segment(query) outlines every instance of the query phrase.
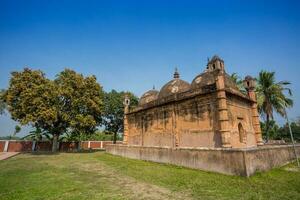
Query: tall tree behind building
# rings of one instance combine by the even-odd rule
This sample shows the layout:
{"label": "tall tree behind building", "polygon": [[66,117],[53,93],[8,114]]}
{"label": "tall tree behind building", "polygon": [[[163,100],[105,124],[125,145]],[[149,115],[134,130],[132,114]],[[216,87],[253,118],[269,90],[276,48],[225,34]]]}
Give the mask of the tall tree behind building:
{"label": "tall tree behind building", "polygon": [[[269,137],[269,133],[270,121],[274,119],[273,115],[274,111],[284,117],[285,117],[286,113],[285,109],[293,106],[293,101],[290,97],[292,96],[292,91],[287,87],[291,83],[287,81],[281,81],[277,82],[275,79],[275,72],[261,71],[257,79],[257,86],[256,91],[259,111],[265,119],[266,123],[266,140],[268,141]],[[287,92],[287,95],[284,93]]]}
{"label": "tall tree behind building", "polygon": [[124,121],[124,106],[123,101],[124,103],[125,94],[128,94],[130,98],[131,103],[131,107],[137,106],[138,102],[138,98],[133,94],[129,92],[118,92],[115,90],[113,90],[104,94],[104,110],[103,125],[105,126],[105,130],[106,130],[113,133],[114,135],[113,140],[115,144],[116,142],[117,134],[123,132],[124,128],[123,119]]}

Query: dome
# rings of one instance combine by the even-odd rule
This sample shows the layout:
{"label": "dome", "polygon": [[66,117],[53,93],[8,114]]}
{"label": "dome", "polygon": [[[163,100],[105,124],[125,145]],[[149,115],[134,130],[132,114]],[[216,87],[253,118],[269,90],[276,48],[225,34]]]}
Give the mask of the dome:
{"label": "dome", "polygon": [[162,88],[159,93],[158,98],[163,98],[173,94],[184,92],[189,90],[190,88],[190,84],[188,82],[184,81],[179,78],[179,74],[176,69],[175,73],[174,74],[174,79],[170,81],[162,87]]}
{"label": "dome", "polygon": [[148,91],[142,95],[139,101],[139,105],[143,105],[148,103],[152,101],[157,99],[159,92],[157,90],[153,89]]}
{"label": "dome", "polygon": [[[200,74],[194,78],[194,79],[191,84],[191,88],[194,89],[202,88],[206,86],[211,85],[216,83],[216,79],[217,75],[218,72],[214,71],[210,72],[207,72]],[[225,87],[227,88],[231,88],[237,90],[238,90],[238,88],[234,82],[231,78],[226,72],[225,74]]]}
{"label": "dome", "polygon": [[195,89],[204,87],[208,85],[211,85],[215,83],[215,76],[213,72],[206,72],[201,74],[200,74],[194,78],[194,79],[191,84],[192,89]]}

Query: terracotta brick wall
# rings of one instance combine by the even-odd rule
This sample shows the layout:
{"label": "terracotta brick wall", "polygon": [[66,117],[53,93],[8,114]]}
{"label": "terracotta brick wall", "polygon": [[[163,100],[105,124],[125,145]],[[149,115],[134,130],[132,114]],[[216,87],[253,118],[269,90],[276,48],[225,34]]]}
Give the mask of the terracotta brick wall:
{"label": "terracotta brick wall", "polygon": [[[8,152],[31,152],[33,143],[32,141],[9,141],[8,150]],[[102,142],[102,148],[105,148],[107,144],[112,144],[113,142],[112,141],[90,141],[90,147],[89,145],[89,141],[84,141],[82,142],[81,143],[81,149],[87,150],[88,149],[100,149],[101,147],[101,142]],[[69,151],[76,151],[78,148],[78,142],[61,142],[63,143],[59,143],[59,151],[64,151],[62,152]],[[40,141],[42,142],[37,142],[35,147],[35,151],[51,151],[52,149],[52,143],[48,141]],[[5,143],[6,141],[2,140],[4,141],[0,141],[0,152],[4,152]],[[117,140],[117,144],[122,144],[122,142]]]}
{"label": "terracotta brick wall", "polygon": [[37,142],[36,145],[36,151],[51,151],[52,147],[52,146],[51,142],[45,141],[41,141],[43,142]]}
{"label": "terracotta brick wall", "polygon": [[85,141],[81,142],[81,148],[84,149],[88,149],[88,141]]}
{"label": "terracotta brick wall", "polygon": [[5,141],[0,141],[0,152],[3,152],[4,151]]}
{"label": "terracotta brick wall", "polygon": [[32,142],[30,141],[10,141],[8,147],[8,152],[24,152],[31,151],[32,149]]}
{"label": "terracotta brick wall", "polygon": [[60,151],[76,151],[78,148],[78,142],[62,142],[64,143],[60,143],[59,148]]}
{"label": "terracotta brick wall", "polygon": [[90,148],[93,149],[97,149],[101,148],[101,141],[90,141]]}

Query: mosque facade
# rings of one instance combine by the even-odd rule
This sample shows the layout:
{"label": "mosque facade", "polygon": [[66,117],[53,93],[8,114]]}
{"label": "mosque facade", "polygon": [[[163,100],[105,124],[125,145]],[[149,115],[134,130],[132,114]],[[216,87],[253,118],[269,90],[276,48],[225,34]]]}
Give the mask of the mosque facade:
{"label": "mosque facade", "polygon": [[207,66],[204,72],[196,76],[191,83],[182,80],[178,71],[176,70],[172,79],[161,88],[160,91],[153,89],[148,91],[141,96],[138,106],[129,110],[129,101],[125,98],[124,135],[123,143],[129,145],[135,146],[156,147],[168,147],[172,148],[181,147],[189,147],[194,148],[198,147],[219,148],[242,148],[255,147],[263,144],[255,93],[255,81],[252,77],[248,76],[243,81],[246,91],[241,91],[237,85],[225,71],[224,61],[216,55],[208,60]]}

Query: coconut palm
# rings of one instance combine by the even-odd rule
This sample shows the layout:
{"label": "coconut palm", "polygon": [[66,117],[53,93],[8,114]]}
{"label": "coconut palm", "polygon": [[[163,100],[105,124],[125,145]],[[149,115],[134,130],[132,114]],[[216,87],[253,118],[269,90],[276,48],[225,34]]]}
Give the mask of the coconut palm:
{"label": "coconut palm", "polygon": [[25,139],[29,139],[33,141],[39,141],[43,140],[43,136],[44,137],[48,140],[51,140],[50,136],[48,132],[42,130],[39,126],[35,126],[35,129],[29,132],[30,134],[25,136],[25,137],[22,138]]}
{"label": "coconut palm", "polygon": [[[257,81],[256,93],[257,95],[258,108],[261,115],[265,118],[266,122],[266,139],[268,142],[269,136],[269,130],[270,120],[274,119],[273,115],[274,111],[284,117],[286,117],[286,108],[293,107],[293,100],[289,98],[292,94],[291,90],[287,87],[291,82],[285,81],[276,82],[275,77],[275,72],[261,71],[259,74]],[[287,92],[287,95],[284,93]]]}
{"label": "coconut palm", "polygon": [[246,93],[246,91],[243,84],[243,80],[236,74],[238,73],[232,73],[230,76],[231,80],[235,83],[238,88],[242,93]]}

